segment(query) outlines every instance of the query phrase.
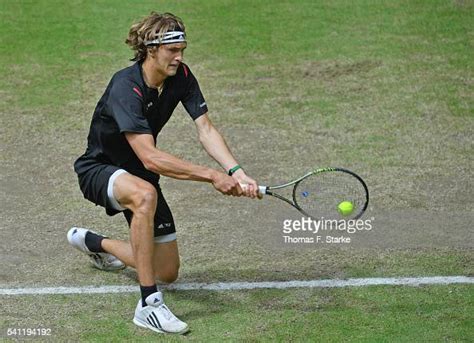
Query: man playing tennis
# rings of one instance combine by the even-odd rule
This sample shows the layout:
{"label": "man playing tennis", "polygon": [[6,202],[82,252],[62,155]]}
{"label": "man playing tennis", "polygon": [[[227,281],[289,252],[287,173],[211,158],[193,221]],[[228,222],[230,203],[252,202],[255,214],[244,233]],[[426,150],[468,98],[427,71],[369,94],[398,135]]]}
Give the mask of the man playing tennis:
{"label": "man playing tennis", "polygon": [[[66,236],[70,244],[90,256],[94,265],[102,270],[115,270],[130,266],[136,268],[141,291],[141,298],[135,310],[134,324],[157,332],[172,333],[185,333],[188,329],[188,325],[174,316],[164,303],[162,293],[157,289],[156,280],[166,283],[174,282],[178,276],[179,259],[175,227],[172,214],[160,189],[159,180],[161,175],[183,180],[191,180],[211,183],[216,190],[227,195],[257,197],[258,189],[256,182],[241,169],[222,137],[212,124],[207,114],[208,109],[196,79],[187,65],[183,63],[183,52],[187,45],[185,28],[181,19],[169,13],[161,14],[154,12],[132,26],[126,42],[134,51],[133,65],[117,72],[111,80],[95,109],[90,127],[86,152],[74,164],[84,198],[104,207],[108,216],[123,212],[130,227],[130,242],[110,239],[85,228],[71,228]],[[172,114],[180,101],[195,123],[200,142],[209,155],[219,163],[227,173],[190,163],[163,151],[156,147],[157,136]],[[243,190],[238,183],[249,185]]]}

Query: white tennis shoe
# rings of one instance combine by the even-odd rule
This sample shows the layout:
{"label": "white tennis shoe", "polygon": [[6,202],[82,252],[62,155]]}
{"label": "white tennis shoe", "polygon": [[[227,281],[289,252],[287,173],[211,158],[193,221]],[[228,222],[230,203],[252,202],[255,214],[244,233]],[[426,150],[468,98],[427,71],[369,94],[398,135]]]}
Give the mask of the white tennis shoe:
{"label": "white tennis shoe", "polygon": [[83,228],[73,227],[68,231],[67,236],[68,241],[72,246],[88,255],[91,259],[92,264],[97,268],[101,270],[110,271],[119,270],[125,268],[125,264],[114,256],[108,253],[99,253],[91,252],[87,247],[85,243],[85,237],[88,231],[94,233],[96,232]]}
{"label": "white tennis shoe", "polygon": [[184,322],[178,319],[168,308],[164,303],[162,293],[158,291],[148,296],[145,300],[148,306],[143,307],[141,299],[139,301],[136,308],[133,322],[138,326],[149,329],[156,332],[161,333],[183,334],[187,332],[189,329],[188,325]]}

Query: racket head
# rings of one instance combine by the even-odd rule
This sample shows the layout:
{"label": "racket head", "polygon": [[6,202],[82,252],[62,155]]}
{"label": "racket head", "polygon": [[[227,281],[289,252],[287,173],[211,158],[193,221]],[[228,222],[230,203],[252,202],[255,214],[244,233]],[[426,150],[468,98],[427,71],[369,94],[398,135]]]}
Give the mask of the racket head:
{"label": "racket head", "polygon": [[[341,168],[321,168],[305,175],[294,184],[293,193],[293,202],[295,207],[303,214],[316,220],[320,219],[353,220],[359,219],[368,207],[369,198],[369,194],[367,186],[361,177],[349,170]],[[353,208],[352,211],[344,211],[344,206],[348,203],[340,204],[344,202],[350,202]]]}

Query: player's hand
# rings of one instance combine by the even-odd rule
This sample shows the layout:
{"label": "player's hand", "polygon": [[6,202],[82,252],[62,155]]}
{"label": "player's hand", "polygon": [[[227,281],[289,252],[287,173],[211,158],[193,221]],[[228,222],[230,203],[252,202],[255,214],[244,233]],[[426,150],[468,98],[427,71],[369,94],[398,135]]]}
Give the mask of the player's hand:
{"label": "player's hand", "polygon": [[263,197],[262,196],[259,192],[259,190],[257,182],[251,178],[247,176],[243,170],[239,168],[232,176],[242,187],[243,191],[243,195],[252,198],[257,198],[261,199]]}
{"label": "player's hand", "polygon": [[216,172],[216,174],[214,175],[212,183],[215,189],[222,193],[227,195],[238,196],[242,196],[244,193],[238,181],[232,177],[224,173],[220,172]]}

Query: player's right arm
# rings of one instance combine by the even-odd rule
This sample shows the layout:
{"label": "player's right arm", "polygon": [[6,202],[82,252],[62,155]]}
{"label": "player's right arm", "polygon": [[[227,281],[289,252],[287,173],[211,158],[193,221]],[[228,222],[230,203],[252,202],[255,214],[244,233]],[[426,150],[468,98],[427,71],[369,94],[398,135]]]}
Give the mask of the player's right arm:
{"label": "player's right arm", "polygon": [[236,196],[241,196],[243,192],[238,182],[233,178],[222,172],[206,167],[197,165],[160,150],[155,147],[152,135],[148,134],[126,132],[125,137],[135,153],[143,164],[146,169],[158,174],[170,177],[177,179],[199,181],[212,183],[215,189],[224,194]]}

